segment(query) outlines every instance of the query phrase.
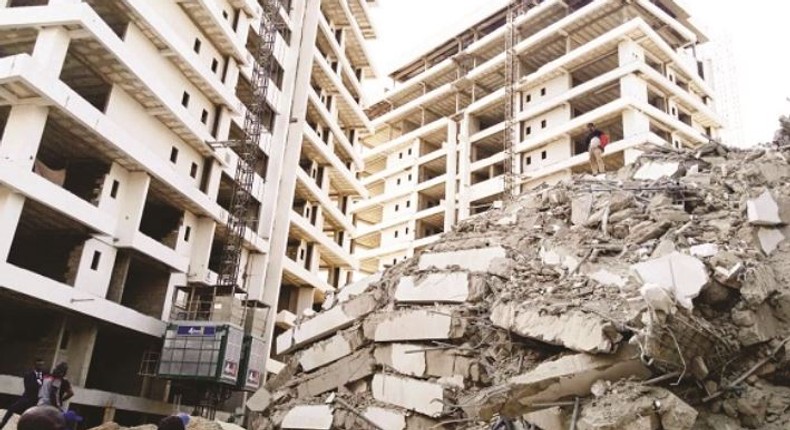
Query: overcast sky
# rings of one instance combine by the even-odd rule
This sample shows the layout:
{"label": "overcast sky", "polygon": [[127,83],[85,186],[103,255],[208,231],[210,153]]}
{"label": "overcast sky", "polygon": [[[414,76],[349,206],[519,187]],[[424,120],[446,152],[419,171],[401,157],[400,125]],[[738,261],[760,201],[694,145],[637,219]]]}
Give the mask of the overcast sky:
{"label": "overcast sky", "polygon": [[[790,0],[759,0],[748,2],[733,0],[680,0],[694,17],[695,22],[713,37],[719,34],[730,34],[736,65],[737,86],[741,97],[741,112],[747,142],[769,141],[778,125],[777,119],[780,114],[790,114],[790,53]],[[472,21],[498,4],[506,4],[501,0],[379,0],[379,5],[371,8],[380,39],[370,47],[381,75],[386,75],[431,47],[431,43],[458,33],[466,22]]]}

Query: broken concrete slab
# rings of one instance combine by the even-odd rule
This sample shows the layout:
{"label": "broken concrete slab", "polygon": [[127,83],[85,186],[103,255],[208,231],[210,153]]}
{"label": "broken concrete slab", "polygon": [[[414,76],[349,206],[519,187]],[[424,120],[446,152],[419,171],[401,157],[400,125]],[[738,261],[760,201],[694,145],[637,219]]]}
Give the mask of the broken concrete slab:
{"label": "broken concrete slab", "polygon": [[758,198],[749,200],[747,202],[747,216],[750,224],[760,226],[774,226],[781,225],[782,221],[779,214],[779,206],[769,191],[765,190]]}
{"label": "broken concrete slab", "polygon": [[571,205],[571,221],[573,225],[580,226],[585,225],[591,214],[594,201],[593,194],[584,194],[573,199]]}
{"label": "broken concrete slab", "polygon": [[406,427],[406,415],[394,410],[371,406],[365,410],[363,416],[378,426],[382,430],[404,430]]}
{"label": "broken concrete slab", "polygon": [[506,258],[506,250],[499,246],[495,247],[472,249],[456,251],[423,253],[420,257],[418,265],[419,270],[426,270],[431,268],[442,269],[451,269],[456,267],[472,272],[487,272],[493,260],[497,258]]}
{"label": "broken concrete slab", "polygon": [[464,272],[451,272],[449,273],[431,273],[424,278],[418,281],[415,276],[408,276],[401,278],[396,288],[395,295],[395,301],[402,303],[463,303],[470,297],[470,288],[469,275]]}
{"label": "broken concrete slab", "polygon": [[702,244],[693,246],[689,248],[689,253],[693,256],[704,258],[711,257],[715,256],[719,251],[718,245],[713,243]]}
{"label": "broken concrete slab", "polygon": [[633,179],[640,180],[656,180],[665,177],[674,177],[678,172],[681,164],[677,162],[665,162],[649,161],[640,167],[633,176]]}
{"label": "broken concrete slab", "polygon": [[302,352],[299,357],[299,362],[303,370],[308,372],[331,363],[339,359],[349,355],[361,347],[365,340],[361,327],[348,331],[339,333],[328,339],[314,344]]}
{"label": "broken concrete slab", "polygon": [[291,328],[295,326],[296,322],[296,315],[291,312],[287,310],[281,310],[276,316],[275,323],[277,327],[286,330]]}
{"label": "broken concrete slab", "polygon": [[426,355],[424,346],[415,344],[401,344],[398,343],[381,346],[377,346],[375,352],[376,361],[381,365],[394,369],[400,373],[409,376],[423,377],[426,373]]}
{"label": "broken concrete slab", "polygon": [[612,392],[594,400],[582,409],[577,426],[578,430],[651,430],[660,428],[667,429],[690,430],[696,421],[697,411],[669,391],[659,387],[646,387],[637,385],[633,383],[624,383],[615,388]]}
{"label": "broken concrete slab", "polygon": [[434,349],[425,351],[425,357],[427,366],[426,371],[428,375],[436,377],[448,377],[459,376],[463,378],[467,378],[471,376],[472,371],[472,367],[475,362],[472,358],[462,355],[458,351],[450,349],[442,349],[440,350]]}
{"label": "broken concrete slab", "polygon": [[510,378],[505,384],[486,388],[459,401],[468,417],[487,420],[497,413],[507,416],[518,416],[527,412],[532,404],[550,402],[570,396],[588,396],[593,383],[598,380],[616,380],[633,377],[639,379],[647,378],[652,374],[640,360],[638,349],[629,345],[613,355],[599,355],[581,354],[567,355],[554,360],[541,363],[535,368],[521,375]]}
{"label": "broken concrete slab", "polygon": [[311,342],[334,333],[353,324],[357,320],[371,312],[376,308],[377,302],[373,294],[364,294],[356,297],[344,303],[301,323],[278,336],[276,340],[276,350],[278,355],[282,354],[303,346]]}
{"label": "broken concrete slab", "polygon": [[780,229],[771,228],[759,227],[756,234],[761,249],[766,256],[770,256],[776,249],[786,238]]}
{"label": "broken concrete slab", "polygon": [[655,284],[665,289],[673,295],[680,305],[688,309],[693,307],[692,300],[698,296],[703,288],[709,281],[707,270],[703,262],[694,257],[678,252],[674,252],[665,256],[639,263],[631,266],[643,283]]}
{"label": "broken concrete slab", "polygon": [[770,295],[779,290],[779,285],[776,274],[772,267],[766,264],[761,264],[752,268],[745,272],[744,279],[740,289],[741,296],[745,303],[752,307],[756,307],[762,304]]}
{"label": "broken concrete slab", "polygon": [[272,401],[272,396],[270,392],[265,388],[261,388],[254,393],[247,401],[246,404],[247,408],[254,412],[264,412],[270,405]]}
{"label": "broken concrete slab", "polygon": [[621,289],[627,285],[628,280],[624,277],[616,274],[610,271],[604,269],[600,269],[595,272],[587,274],[587,277],[593,280],[602,285],[613,286],[617,287]]}
{"label": "broken concrete slab", "polygon": [[435,309],[417,309],[376,315],[367,319],[364,324],[365,336],[369,339],[380,342],[453,339],[463,337],[466,326],[466,321],[454,314],[451,309],[443,308]]}
{"label": "broken concrete slab", "polygon": [[303,398],[317,396],[373,374],[376,362],[373,356],[373,352],[372,348],[368,348],[359,351],[352,355],[323,368],[315,372],[305,375],[297,386],[298,395]]}
{"label": "broken concrete slab", "polygon": [[673,224],[669,221],[654,222],[649,220],[648,221],[644,221],[631,228],[627,241],[637,244],[641,244],[650,240],[657,239],[663,236]]}
{"label": "broken concrete slab", "polygon": [[559,406],[526,413],[523,417],[524,421],[542,430],[565,430],[569,427],[566,423],[566,418]]}
{"label": "broken concrete slab", "polygon": [[[762,304],[753,312],[749,311],[745,311],[746,315],[740,318],[739,322],[750,319],[751,325],[741,324],[746,326],[741,327],[738,332],[738,338],[742,345],[749,346],[769,341],[780,334],[781,323],[774,317],[772,307],[767,302]],[[750,314],[750,318],[745,316]]]}
{"label": "broken concrete slab", "polygon": [[543,264],[550,266],[560,266],[570,271],[575,271],[581,262],[581,261],[573,252],[562,247],[557,247],[549,249],[544,247],[541,247],[539,254],[542,260]]}
{"label": "broken concrete slab", "polygon": [[622,338],[612,322],[599,316],[576,309],[565,309],[561,312],[552,313],[538,304],[526,302],[521,304],[511,303],[500,303],[493,306],[490,318],[495,326],[506,329],[521,336],[530,338],[555,345],[563,346],[574,351],[596,353],[612,353]]}
{"label": "broken concrete slab", "polygon": [[355,296],[362,294],[373,284],[381,280],[383,272],[380,272],[364,278],[358,281],[341,288],[336,295],[337,300],[341,303],[346,302]]}
{"label": "broken concrete slab", "polygon": [[406,409],[418,412],[429,417],[438,417],[444,413],[445,390],[442,385],[408,378],[381,374],[377,374],[373,377],[372,388],[373,396],[376,400]]}
{"label": "broken concrete slab", "polygon": [[285,416],[280,426],[283,429],[316,430],[331,430],[334,419],[334,412],[331,406],[327,405],[300,405],[289,410]]}

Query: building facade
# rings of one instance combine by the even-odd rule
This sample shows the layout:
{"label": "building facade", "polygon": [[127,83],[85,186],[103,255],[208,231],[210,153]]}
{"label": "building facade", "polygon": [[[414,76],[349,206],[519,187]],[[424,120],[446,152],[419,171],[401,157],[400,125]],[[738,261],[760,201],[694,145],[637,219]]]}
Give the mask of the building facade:
{"label": "building facade", "polygon": [[[177,393],[170,381],[154,377],[146,366],[147,357],[155,362],[168,324],[190,291],[205,291],[217,283],[233,193],[240,191],[234,182],[239,157],[233,144],[244,136],[244,114],[254,101],[252,76],[263,8],[257,0],[201,0],[152,2],[145,0],[0,0],[0,242],[0,339],[5,353],[0,358],[0,401],[6,403],[21,391],[20,375],[38,356],[50,364],[67,360],[76,395],[71,404],[93,424],[111,419],[133,425],[172,412]],[[353,225],[348,198],[368,195],[354,173],[363,168],[360,138],[371,130],[359,84],[373,73],[363,41],[374,36],[366,0],[276,0],[279,28],[275,36],[262,124],[266,132],[257,144],[258,161],[250,190],[251,199],[237,282],[246,306],[264,310],[266,325],[259,336],[270,339],[278,312],[285,327],[294,315],[321,303],[324,294],[342,285],[359,265],[352,253]]]}
{"label": "building facade", "polygon": [[[714,109],[712,89],[704,77],[704,65],[693,56],[693,47],[707,40],[688,20],[688,14],[672,0],[622,2],[618,0],[547,0],[529,2],[529,9],[509,24],[505,7],[390,75],[399,84],[368,110],[377,132],[366,140],[364,182],[370,198],[357,202],[352,210],[357,221],[356,250],[363,270],[371,273],[410,257],[415,251],[437,240],[440,234],[462,220],[486,209],[502,197],[506,159],[503,137],[506,125],[506,63],[510,58],[516,74],[513,84],[513,172],[520,190],[561,180],[575,173],[590,171],[586,143],[586,124],[594,123],[612,138],[604,157],[609,170],[634,160],[642,144],[692,147],[708,142],[721,125]],[[512,27],[516,38],[510,57],[504,48]]]}

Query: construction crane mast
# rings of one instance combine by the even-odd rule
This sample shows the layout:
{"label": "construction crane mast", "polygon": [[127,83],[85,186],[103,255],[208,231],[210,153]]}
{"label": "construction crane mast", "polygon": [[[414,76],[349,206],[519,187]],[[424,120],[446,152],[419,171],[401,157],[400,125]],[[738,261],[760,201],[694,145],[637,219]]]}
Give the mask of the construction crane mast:
{"label": "construction crane mast", "polygon": [[274,59],[275,36],[284,24],[280,16],[281,0],[259,0],[262,10],[257,37],[251,51],[253,60],[250,82],[251,93],[246,101],[246,109],[241,139],[214,144],[220,147],[230,148],[238,155],[232,192],[225,229],[226,239],[221,250],[217,279],[214,284],[183,286],[174,296],[173,310],[159,359],[155,376],[172,380],[177,401],[195,406],[194,413],[213,419],[217,408],[236,390],[254,391],[259,388],[265,371],[262,367],[267,350],[263,335],[266,318],[260,314],[267,310],[256,308],[248,299],[242,276],[241,259],[246,230],[258,220],[258,214],[254,212],[253,188],[257,166],[261,160],[261,138],[265,132],[264,119]]}

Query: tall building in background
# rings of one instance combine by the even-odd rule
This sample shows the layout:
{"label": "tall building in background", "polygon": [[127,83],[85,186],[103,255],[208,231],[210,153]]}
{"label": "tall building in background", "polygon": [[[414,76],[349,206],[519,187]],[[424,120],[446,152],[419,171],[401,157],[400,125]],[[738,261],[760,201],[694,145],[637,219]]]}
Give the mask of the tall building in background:
{"label": "tall building in background", "polygon": [[[368,195],[355,174],[364,167],[359,138],[370,130],[359,82],[373,75],[364,40],[374,37],[366,0],[205,0],[174,1],[120,0],[0,0],[0,240],[0,400],[6,402],[21,391],[19,375],[39,356],[50,364],[67,360],[76,395],[71,404],[91,425],[110,420],[137,425],[174,411],[173,402],[187,407],[202,383],[222,382],[226,409],[242,403],[234,390],[260,386],[267,370],[276,370],[276,363],[266,361],[275,321],[287,328],[295,314],[321,303],[324,294],[344,284],[358,265],[351,244],[355,232],[348,199]],[[223,297],[216,294],[229,247],[235,249],[240,268]],[[247,193],[240,247],[228,246],[239,193]],[[250,132],[244,115],[253,108],[260,111],[261,136],[249,148],[239,145]],[[261,56],[263,10],[279,24],[269,47],[272,57]],[[251,356],[247,339],[253,336],[265,349]],[[247,186],[238,186],[239,168],[251,172]],[[255,74],[257,59],[267,57],[264,75]],[[255,159],[254,167],[238,161]]]}
{"label": "tall building in background", "polygon": [[[367,139],[362,180],[371,196],[354,204],[353,212],[357,220],[356,254],[364,271],[374,272],[409,257],[460,221],[485,210],[502,197],[506,171],[513,170],[517,188],[526,189],[545,183],[552,183],[589,170],[585,126],[592,122],[612,137],[604,157],[608,168],[615,169],[636,159],[641,144],[693,147],[708,142],[708,135],[716,136],[722,124],[714,110],[713,89],[701,75],[702,66],[687,48],[706,41],[705,36],[688,22],[688,14],[672,0],[622,2],[618,0],[548,0],[529,2],[530,8],[510,24],[504,8],[408,63],[390,76],[399,84],[368,110],[377,132]],[[504,135],[509,122],[514,126],[507,133],[515,136],[511,155],[504,150]],[[506,39],[511,33],[517,37],[510,55],[505,51]],[[508,89],[509,66],[516,74]],[[506,100],[507,91],[513,91],[512,105]]]}
{"label": "tall building in background", "polygon": [[721,141],[726,144],[736,146],[750,146],[760,142],[746,142],[741,99],[741,89],[738,78],[738,64],[734,50],[734,43],[731,35],[724,33],[712,34],[711,41],[697,48],[698,55],[704,61],[709,80],[716,94],[715,105],[717,113],[721,116],[724,126],[720,131]]}

